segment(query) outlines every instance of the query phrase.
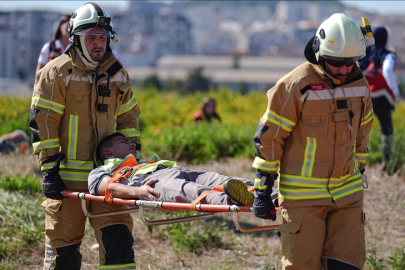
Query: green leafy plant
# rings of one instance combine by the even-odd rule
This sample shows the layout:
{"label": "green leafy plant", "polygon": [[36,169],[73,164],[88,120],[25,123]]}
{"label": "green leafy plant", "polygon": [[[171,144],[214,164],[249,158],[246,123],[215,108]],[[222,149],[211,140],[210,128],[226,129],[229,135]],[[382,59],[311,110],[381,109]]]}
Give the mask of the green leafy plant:
{"label": "green leafy plant", "polygon": [[384,260],[381,258],[382,259],[377,258],[377,246],[374,242],[371,248],[367,250],[370,254],[366,259],[367,264],[374,270],[381,270],[386,268]]}
{"label": "green leafy plant", "polygon": [[[168,236],[172,238],[172,247],[179,251],[187,251],[199,254],[201,248],[206,247],[215,248],[223,246],[222,239],[222,233],[228,230],[226,227],[222,225],[223,221],[221,222],[217,220],[209,220],[205,222],[192,222],[176,223],[169,225],[161,231],[162,236]],[[176,218],[189,216],[195,214],[195,212],[189,211],[183,211],[179,212],[167,213],[165,218]]]}
{"label": "green leafy plant", "polygon": [[405,245],[404,247],[396,249],[394,255],[389,257],[390,259],[389,263],[391,264],[393,270],[401,270],[405,269]]}
{"label": "green leafy plant", "polygon": [[0,261],[4,259],[19,253],[25,248],[43,239],[42,232],[44,217],[44,213],[40,204],[43,199],[42,196],[31,196],[23,195],[18,192],[8,192],[0,189],[1,196],[0,197]]}
{"label": "green leafy plant", "polygon": [[13,176],[5,174],[1,175],[0,176],[0,188],[7,191],[25,191],[25,192],[33,194],[38,193],[42,191],[41,181],[36,177],[32,176],[25,176],[21,175]]}

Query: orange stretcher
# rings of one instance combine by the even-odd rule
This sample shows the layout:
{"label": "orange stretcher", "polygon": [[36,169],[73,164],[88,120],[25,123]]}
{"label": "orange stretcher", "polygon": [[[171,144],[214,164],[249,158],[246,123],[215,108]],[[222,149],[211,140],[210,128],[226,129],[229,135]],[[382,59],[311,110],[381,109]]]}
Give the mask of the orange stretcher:
{"label": "orange stretcher", "polygon": [[[213,217],[216,213],[227,212],[233,212],[233,219],[236,229],[242,232],[258,232],[278,229],[279,225],[272,225],[252,227],[242,227],[238,219],[238,212],[253,212],[253,207],[249,206],[227,205],[198,204],[165,202],[141,200],[134,200],[114,198],[110,203],[114,204],[131,206],[127,209],[110,212],[92,213],[88,211],[86,204],[86,200],[88,200],[107,203],[104,196],[98,196],[83,192],[74,192],[65,190],[60,193],[66,197],[73,198],[77,198],[81,200],[82,209],[85,215],[90,218],[95,218],[134,212],[139,211],[139,216],[143,223],[150,226],[171,224],[181,222],[193,221]],[[145,216],[145,208],[157,209],[167,211],[187,211],[191,210],[205,213],[186,217],[149,221]],[[281,209],[276,206],[277,211]]]}

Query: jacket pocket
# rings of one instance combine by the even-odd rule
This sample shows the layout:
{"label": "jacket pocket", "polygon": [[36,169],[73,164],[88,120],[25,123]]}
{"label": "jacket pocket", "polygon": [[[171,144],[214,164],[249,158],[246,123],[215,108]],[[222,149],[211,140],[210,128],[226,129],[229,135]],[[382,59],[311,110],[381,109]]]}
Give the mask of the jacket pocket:
{"label": "jacket pocket", "polygon": [[320,100],[313,101],[307,100],[304,105],[301,112],[301,129],[303,137],[310,137],[318,139],[326,139],[327,135],[329,120],[329,105],[328,101]]}
{"label": "jacket pocket", "polygon": [[82,82],[76,81],[70,81],[69,85],[67,89],[66,98],[66,102],[65,113],[72,115],[79,115],[84,116],[90,114],[90,105],[91,97],[90,99],[91,90],[91,86],[89,82],[81,81]]}
{"label": "jacket pocket", "polygon": [[354,140],[356,139],[358,130],[360,127],[360,122],[363,110],[363,105],[359,98],[354,98],[350,100],[351,112],[352,112],[351,125],[353,129],[351,133],[351,139]]}
{"label": "jacket pocket", "polygon": [[56,200],[47,198],[41,205],[42,206],[43,206],[45,211],[48,215],[52,215],[52,214],[57,212],[61,210],[62,202],[62,200]]}

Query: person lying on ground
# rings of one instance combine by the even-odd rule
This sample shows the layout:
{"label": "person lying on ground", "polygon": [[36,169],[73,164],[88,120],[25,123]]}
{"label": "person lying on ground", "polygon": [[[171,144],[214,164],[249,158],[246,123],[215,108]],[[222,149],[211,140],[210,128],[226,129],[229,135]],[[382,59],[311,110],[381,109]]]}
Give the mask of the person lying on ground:
{"label": "person lying on ground", "polygon": [[[209,172],[197,171],[182,167],[178,167],[176,162],[167,160],[160,160],[155,153],[154,160],[138,164],[134,156],[136,150],[134,144],[119,133],[114,133],[101,141],[98,146],[97,152],[98,156],[104,165],[92,170],[88,179],[88,185],[90,193],[96,195],[105,195],[107,185],[110,196],[125,199],[138,199],[154,201],[188,203],[192,202],[206,191],[213,190],[215,185],[223,185],[224,192],[214,192],[207,195],[202,201],[202,203],[221,205],[237,204],[240,205],[252,205],[254,198],[254,194],[248,191],[248,186],[254,185],[251,181],[243,178],[225,176],[215,172]],[[108,185],[109,181],[117,171],[121,171],[124,166],[134,167],[127,177]]]}
{"label": "person lying on ground", "polygon": [[17,153],[15,152],[21,153],[25,151],[28,148],[30,139],[29,138],[23,130],[14,130],[13,132],[5,134],[1,136],[0,137],[0,155],[2,154]]}

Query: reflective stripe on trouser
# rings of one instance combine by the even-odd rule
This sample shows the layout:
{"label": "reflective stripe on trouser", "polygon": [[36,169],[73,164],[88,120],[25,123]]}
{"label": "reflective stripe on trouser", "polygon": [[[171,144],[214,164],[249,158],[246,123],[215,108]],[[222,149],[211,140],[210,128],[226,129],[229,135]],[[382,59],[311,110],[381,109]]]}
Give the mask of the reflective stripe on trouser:
{"label": "reflective stripe on trouser", "polygon": [[335,259],[363,269],[366,258],[364,222],[364,217],[362,201],[361,201],[338,208],[334,206],[319,206],[288,208],[282,208],[281,214],[283,219],[283,223],[279,228],[283,256],[282,261],[283,265],[283,269],[311,270],[316,269],[322,269],[322,260],[325,258]]}
{"label": "reflective stripe on trouser", "polygon": [[[46,199],[42,204],[45,211],[45,248],[44,269],[60,269],[61,265],[57,265],[58,260],[56,258],[58,248],[74,245],[80,243],[84,235],[86,219],[81,208],[81,201],[78,199],[69,198],[62,200],[58,200]],[[97,230],[104,227],[115,224],[124,224],[128,226],[131,232],[133,221],[129,214],[95,218],[89,219],[91,225],[95,230],[97,235]],[[115,211],[126,208],[126,206],[122,206],[90,201],[85,201],[89,211],[95,213],[111,211]],[[74,266],[75,262],[69,262],[73,265],[65,265],[66,269],[75,270]],[[70,256],[74,249],[69,249],[62,255]],[[100,250],[100,264],[104,256],[104,251]],[[104,244],[99,243],[100,247]]]}

